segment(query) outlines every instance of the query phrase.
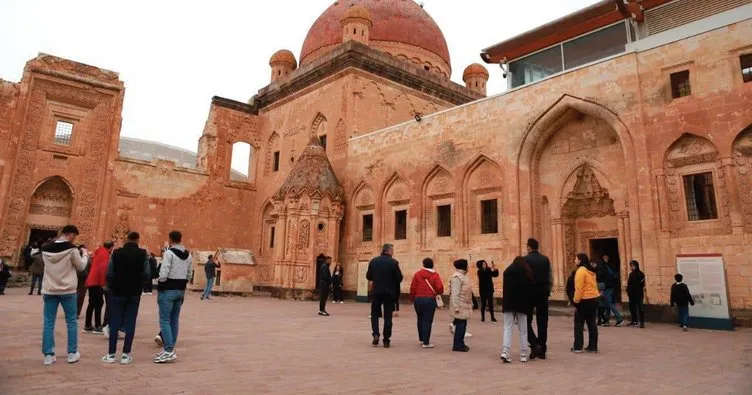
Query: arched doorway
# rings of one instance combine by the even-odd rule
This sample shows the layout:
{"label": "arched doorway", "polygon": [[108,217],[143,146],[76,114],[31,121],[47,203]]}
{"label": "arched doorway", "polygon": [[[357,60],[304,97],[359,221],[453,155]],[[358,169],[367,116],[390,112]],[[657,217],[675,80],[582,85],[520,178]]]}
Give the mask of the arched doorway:
{"label": "arched doorway", "polygon": [[60,177],[56,176],[46,180],[39,185],[34,192],[31,198],[27,218],[28,235],[29,235],[27,242],[44,241],[50,238],[55,237],[58,231],[69,222],[72,213],[73,193],[70,187],[66,181]]}

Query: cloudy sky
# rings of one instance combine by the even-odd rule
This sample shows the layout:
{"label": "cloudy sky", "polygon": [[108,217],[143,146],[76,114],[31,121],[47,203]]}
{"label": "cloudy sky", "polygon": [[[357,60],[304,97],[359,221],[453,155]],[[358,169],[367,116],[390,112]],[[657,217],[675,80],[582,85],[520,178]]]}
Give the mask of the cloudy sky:
{"label": "cloudy sky", "polygon": [[[140,0],[122,1],[80,0],[0,0],[0,78],[15,82],[20,80],[25,62],[43,52],[119,72],[126,86],[122,132],[123,136],[154,140],[195,151],[207,116],[211,97],[217,95],[245,102],[269,82],[268,58],[278,49],[290,49],[298,56],[304,39],[314,20],[331,4],[333,0],[214,0],[210,1]],[[473,62],[480,62],[479,50],[591,4],[596,0],[423,0],[424,7],[442,29],[449,45],[453,71],[452,79],[460,83],[463,68]],[[489,95],[502,92],[507,84],[496,67],[490,67]]]}

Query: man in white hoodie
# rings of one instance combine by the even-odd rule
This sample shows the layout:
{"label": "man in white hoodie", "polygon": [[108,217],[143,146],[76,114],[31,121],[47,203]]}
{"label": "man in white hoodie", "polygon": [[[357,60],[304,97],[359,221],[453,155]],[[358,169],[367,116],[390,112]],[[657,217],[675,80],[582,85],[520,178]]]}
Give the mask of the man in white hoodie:
{"label": "man in white hoodie", "polygon": [[67,328],[68,351],[67,362],[72,363],[79,362],[80,356],[77,347],[77,286],[78,282],[77,273],[84,270],[88,261],[88,252],[80,250],[74,243],[79,234],[78,229],[73,225],[66,225],[62,230],[58,239],[43,246],[42,251],[44,263],[44,274],[42,282],[43,306],[44,314],[42,341],[42,351],[44,355],[44,365],[49,366],[56,362],[54,331],[56,317],[59,305],[63,306]]}
{"label": "man in white hoodie", "polygon": [[178,231],[172,231],[169,235],[170,248],[164,252],[158,279],[158,295],[157,300],[159,311],[159,320],[163,343],[163,351],[156,355],[154,359],[154,363],[164,363],[173,361],[177,359],[174,349],[178,335],[180,310],[185,297],[185,289],[192,276],[192,259],[190,253],[182,244],[182,234]]}

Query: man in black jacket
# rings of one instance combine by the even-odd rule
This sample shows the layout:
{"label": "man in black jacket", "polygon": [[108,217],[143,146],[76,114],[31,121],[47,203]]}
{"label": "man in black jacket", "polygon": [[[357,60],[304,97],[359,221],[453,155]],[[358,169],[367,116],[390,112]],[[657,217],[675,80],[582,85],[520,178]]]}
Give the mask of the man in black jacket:
{"label": "man in black jacket", "polygon": [[318,285],[320,296],[319,312],[318,315],[323,316],[327,316],[331,315],[326,311],[326,303],[328,299],[329,293],[330,288],[332,284],[332,278],[330,270],[331,261],[331,257],[326,256],[324,260],[324,263],[320,265],[319,270],[319,283]]}
{"label": "man in black jacket", "polygon": [[[132,363],[131,348],[135,332],[136,323],[143,286],[150,278],[151,273],[147,251],[138,246],[140,235],[136,232],[129,232],[123,247],[114,251],[111,256],[107,271],[107,284],[110,295],[109,299],[110,307],[110,328],[114,331],[124,325],[125,337],[120,364],[127,364]],[[106,363],[116,363],[115,355],[118,338],[115,331],[109,338],[109,346],[108,353],[101,360]]]}
{"label": "man in black jacket", "polygon": [[366,276],[367,280],[371,282],[372,294],[371,317],[371,322],[373,339],[372,346],[378,346],[380,337],[379,330],[379,319],[383,307],[384,324],[383,333],[383,344],[384,348],[389,348],[392,331],[392,322],[393,310],[395,306],[396,286],[403,280],[403,276],[396,260],[392,258],[394,250],[392,244],[385,244],[382,248],[382,252],[380,256],[373,258],[369,263]]}
{"label": "man in black jacket", "polygon": [[478,270],[478,282],[481,301],[480,305],[481,313],[481,322],[485,322],[485,317],[486,305],[488,308],[492,322],[497,322],[493,306],[493,297],[494,291],[493,278],[498,277],[499,275],[499,271],[496,267],[493,261],[490,268],[488,264],[485,260],[481,260],[476,263]]}
{"label": "man in black jacket", "polygon": [[[528,254],[525,258],[533,274],[534,285],[533,296],[533,313],[528,315],[528,341],[531,347],[530,359],[538,358],[545,359],[547,348],[547,336],[550,294],[553,283],[553,277],[549,258],[539,253],[539,244],[536,239],[530,238],[527,242],[527,246]],[[532,321],[535,314],[538,332],[537,338],[532,326]]]}

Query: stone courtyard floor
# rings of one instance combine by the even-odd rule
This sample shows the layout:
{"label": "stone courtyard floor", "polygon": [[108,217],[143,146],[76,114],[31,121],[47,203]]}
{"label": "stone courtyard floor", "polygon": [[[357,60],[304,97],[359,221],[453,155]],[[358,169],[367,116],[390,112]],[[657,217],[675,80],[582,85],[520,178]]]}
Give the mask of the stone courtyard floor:
{"label": "stone courtyard floor", "polygon": [[106,351],[106,341],[102,336],[79,334],[80,362],[71,366],[65,363],[65,328],[61,310],[56,327],[58,363],[44,368],[40,351],[42,305],[40,296],[27,296],[24,289],[9,289],[0,299],[0,394],[139,394],[277,394],[519,394],[524,393],[597,394],[752,394],[752,331],[745,329],[729,332],[693,330],[685,334],[672,325],[648,325],[647,329],[605,327],[601,330],[599,355],[571,355],[571,318],[553,316],[549,336],[549,359],[545,361],[517,362],[503,366],[498,358],[503,328],[501,324],[480,324],[477,314],[468,325],[474,336],[469,341],[470,353],[451,353],[446,312],[437,312],[432,340],[436,349],[421,350],[416,337],[414,311],[407,305],[402,305],[402,315],[396,318],[391,350],[371,347],[367,305],[353,302],[328,306],[332,317],[318,317],[316,303],[274,300],[266,297],[245,298],[230,297],[201,302],[196,294],[191,294],[184,306],[177,352],[179,359],[173,364],[157,365],[150,361],[159,348],[152,342],[156,331],[156,295],[142,297],[132,366],[104,365],[99,359]]}

